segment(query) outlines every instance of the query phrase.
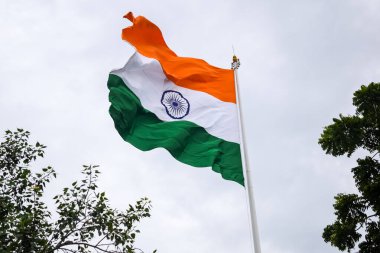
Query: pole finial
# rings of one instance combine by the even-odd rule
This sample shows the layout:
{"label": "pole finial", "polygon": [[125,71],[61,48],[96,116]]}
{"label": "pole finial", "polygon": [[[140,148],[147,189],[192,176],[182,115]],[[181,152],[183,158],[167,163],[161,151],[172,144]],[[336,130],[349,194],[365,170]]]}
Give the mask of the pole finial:
{"label": "pole finial", "polygon": [[236,58],[238,57],[234,54],[232,59],[231,68],[231,69],[236,70],[240,67],[240,62],[239,58]]}

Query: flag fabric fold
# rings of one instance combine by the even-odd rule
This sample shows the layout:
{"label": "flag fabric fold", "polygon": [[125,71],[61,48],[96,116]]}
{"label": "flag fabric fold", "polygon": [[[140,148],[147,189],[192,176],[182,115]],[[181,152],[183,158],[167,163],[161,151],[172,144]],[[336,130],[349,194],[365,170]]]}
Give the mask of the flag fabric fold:
{"label": "flag fabric fold", "polygon": [[240,140],[233,71],[212,66],[200,59],[177,56],[167,45],[159,28],[147,19],[141,16],[135,18],[131,12],[124,16],[134,24],[122,30],[122,38],[135,47],[137,52],[132,56],[124,67],[111,72],[108,81],[110,108],[109,112],[114,121],[117,130],[123,139],[141,150],[145,151],[160,147],[167,149],[175,159],[186,164],[197,167],[211,167],[216,172],[220,173],[224,179],[231,180],[244,186],[244,181],[240,151]]}

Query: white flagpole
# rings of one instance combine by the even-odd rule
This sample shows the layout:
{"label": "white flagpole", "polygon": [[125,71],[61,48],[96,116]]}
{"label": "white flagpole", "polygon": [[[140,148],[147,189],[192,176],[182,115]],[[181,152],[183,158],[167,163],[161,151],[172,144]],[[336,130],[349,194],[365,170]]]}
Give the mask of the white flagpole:
{"label": "white flagpole", "polygon": [[240,133],[240,148],[242,159],[243,170],[245,179],[245,186],[249,207],[250,221],[251,225],[251,229],[254,245],[254,253],[261,253],[261,249],[257,221],[255,204],[251,178],[251,171],[249,165],[249,161],[245,140],[245,135],[243,119],[240,93],[238,81],[238,69],[240,65],[239,59],[234,55],[233,60],[231,67],[234,71],[235,87],[237,102],[238,114]]}

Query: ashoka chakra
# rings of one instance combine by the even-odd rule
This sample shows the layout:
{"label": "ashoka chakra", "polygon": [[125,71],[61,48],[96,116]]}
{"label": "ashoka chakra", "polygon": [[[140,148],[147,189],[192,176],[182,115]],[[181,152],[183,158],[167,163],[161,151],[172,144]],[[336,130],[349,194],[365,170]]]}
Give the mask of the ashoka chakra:
{"label": "ashoka chakra", "polygon": [[165,107],[167,113],[171,118],[176,119],[181,119],[185,117],[189,113],[190,105],[187,99],[183,97],[183,95],[179,92],[172,90],[165,90],[163,94],[161,100],[162,105]]}

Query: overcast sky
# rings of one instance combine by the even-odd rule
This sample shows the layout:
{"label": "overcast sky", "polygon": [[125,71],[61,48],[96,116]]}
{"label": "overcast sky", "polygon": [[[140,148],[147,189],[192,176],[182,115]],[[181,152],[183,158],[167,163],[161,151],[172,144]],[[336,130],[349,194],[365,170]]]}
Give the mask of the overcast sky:
{"label": "overcast sky", "polygon": [[350,171],[355,159],[329,157],[324,154],[317,142],[324,126],[340,113],[353,114],[352,93],[362,85],[380,79],[380,0],[276,0],[256,1],[196,0],[190,1],[166,0],[159,1],[41,0],[0,0],[0,130],[22,128],[32,131],[32,138],[48,146],[46,157],[35,166],[53,165],[59,176],[48,188],[47,197],[60,193],[61,189],[80,177],[81,164],[100,164],[102,173],[99,185],[107,194],[113,206],[122,209],[141,197],[148,196],[153,202],[152,217],[143,221],[140,226],[142,233],[135,245],[149,252],[156,248],[163,253],[210,253],[251,252],[247,207],[244,190],[239,184],[221,179],[220,175],[207,168],[195,168],[179,163],[162,149],[145,152],[135,149],[119,136],[108,113],[108,91],[106,85],[109,71],[122,67],[135,50],[120,39],[121,29],[131,24],[121,17],[128,11],[145,16],[160,27],[168,44],[178,55],[201,58],[218,67],[230,68],[232,44],[242,63],[239,73],[248,150],[252,171],[262,249],[266,253],[331,253],[340,251],[324,243],[321,234],[325,226],[333,221],[333,198],[337,193],[356,191]]}

